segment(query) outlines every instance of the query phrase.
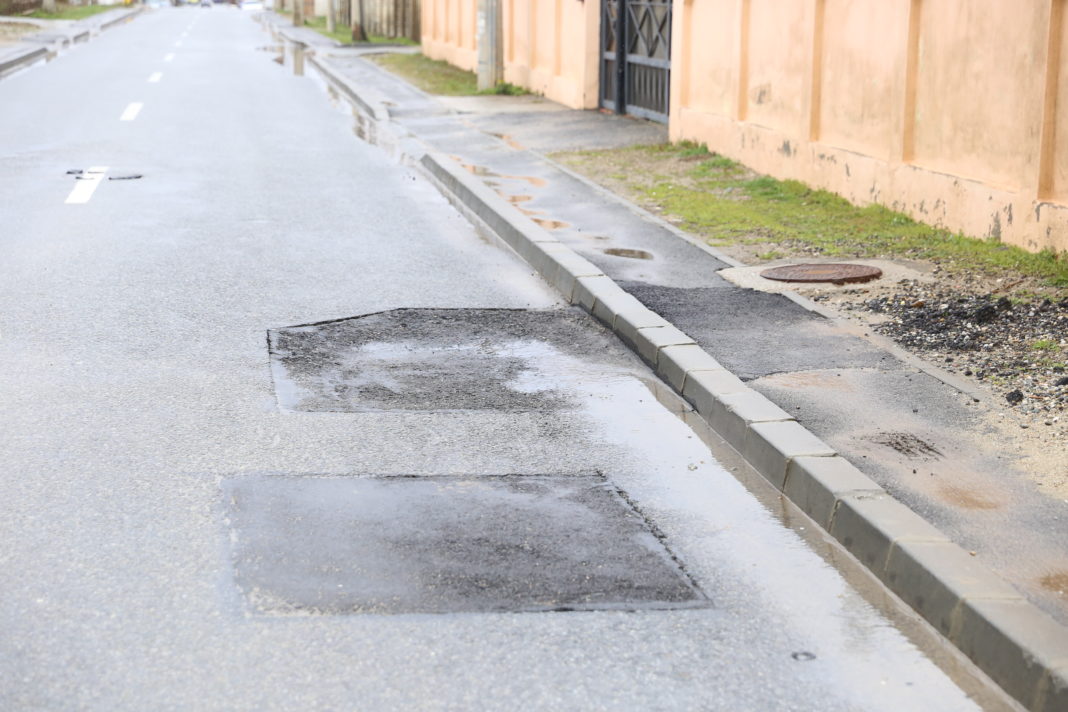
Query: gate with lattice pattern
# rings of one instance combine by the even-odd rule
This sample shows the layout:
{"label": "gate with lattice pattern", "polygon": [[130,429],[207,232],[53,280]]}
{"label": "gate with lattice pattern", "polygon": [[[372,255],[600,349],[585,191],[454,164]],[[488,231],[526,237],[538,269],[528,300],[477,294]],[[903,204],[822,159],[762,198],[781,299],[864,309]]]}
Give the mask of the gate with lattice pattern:
{"label": "gate with lattice pattern", "polygon": [[668,120],[669,107],[672,0],[602,0],[601,25],[602,59],[600,105],[618,113],[625,113],[663,122]]}

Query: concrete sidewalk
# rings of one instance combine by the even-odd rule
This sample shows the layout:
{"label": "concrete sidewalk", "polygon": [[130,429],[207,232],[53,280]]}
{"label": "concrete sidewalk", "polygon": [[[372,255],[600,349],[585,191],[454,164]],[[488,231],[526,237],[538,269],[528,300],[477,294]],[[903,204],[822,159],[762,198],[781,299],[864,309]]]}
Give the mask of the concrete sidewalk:
{"label": "concrete sidewalk", "polygon": [[984,395],[794,293],[773,294],[740,287],[724,279],[720,271],[741,265],[565,169],[544,156],[554,151],[665,141],[665,127],[618,116],[566,110],[538,97],[435,98],[425,94],[361,58],[368,50],[323,50],[312,60],[334,93],[355,103],[356,131],[406,162],[420,163],[461,210],[520,253],[546,279],[609,326],[697,409],[749,462],[1013,696],[1035,711],[1068,709],[1068,599],[1041,583],[1052,574],[1068,571],[1068,504],[1043,495],[1001,450],[982,416]]}
{"label": "concrete sidewalk", "polygon": [[21,37],[18,41],[7,46],[0,46],[0,78],[6,75],[42,61],[49,61],[65,50],[88,41],[102,31],[131,20],[143,10],[142,6],[122,7],[77,21],[63,20],[28,20],[21,18],[0,18],[4,21],[32,24],[40,30]]}

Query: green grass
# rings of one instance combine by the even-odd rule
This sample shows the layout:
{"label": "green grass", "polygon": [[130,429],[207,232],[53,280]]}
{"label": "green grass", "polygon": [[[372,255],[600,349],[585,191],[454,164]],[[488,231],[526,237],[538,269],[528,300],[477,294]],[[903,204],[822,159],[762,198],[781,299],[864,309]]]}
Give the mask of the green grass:
{"label": "green grass", "polygon": [[38,9],[28,14],[20,16],[40,19],[61,20],[76,20],[83,19],[104,12],[116,9],[121,9],[124,5],[73,5],[57,4],[57,12],[53,13],[46,12],[42,9]]}
{"label": "green grass", "polygon": [[[327,27],[326,17],[311,17],[304,20],[306,26],[329,38],[344,44],[352,43],[351,28],[344,25],[336,24],[334,32],[328,32]],[[380,35],[368,34],[368,42],[375,44],[387,44],[415,46],[419,44],[407,38],[391,38]]]}
{"label": "green grass", "polygon": [[1039,351],[1050,351],[1058,349],[1058,344],[1056,341],[1049,339],[1042,339],[1036,341],[1031,344],[1031,349]]}
{"label": "green grass", "polygon": [[500,95],[521,95],[531,93],[521,87],[505,82],[490,90],[478,90],[476,74],[456,67],[445,62],[431,59],[421,54],[383,54],[371,56],[372,60],[405,79],[424,91],[431,94],[451,96]]}
{"label": "green grass", "polygon": [[867,257],[886,256],[933,260],[990,274],[1014,273],[1038,279],[1048,286],[1068,289],[1068,253],[1031,252],[991,240],[975,239],[920,223],[907,216],[879,205],[858,207],[827,191],[813,189],[797,181],[760,176],[729,159],[711,153],[696,144],[685,142],[673,145],[640,146],[623,149],[634,154],[635,165],[640,165],[643,158],[661,159],[673,157],[691,163],[707,155],[685,171],[683,179],[664,177],[638,189],[644,198],[682,220],[684,228],[701,234],[712,244],[751,243],[779,243],[785,246],[802,246],[832,257]]}

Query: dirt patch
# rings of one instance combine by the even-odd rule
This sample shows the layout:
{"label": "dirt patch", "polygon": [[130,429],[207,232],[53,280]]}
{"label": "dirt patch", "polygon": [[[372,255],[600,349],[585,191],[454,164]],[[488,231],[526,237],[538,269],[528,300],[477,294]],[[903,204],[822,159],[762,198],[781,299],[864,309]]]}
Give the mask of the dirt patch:
{"label": "dirt patch", "polygon": [[652,260],[654,255],[644,250],[625,248],[608,248],[602,251],[606,254],[633,259]]}
{"label": "dirt patch", "polygon": [[0,20],[0,45],[12,44],[18,41],[25,36],[40,31],[42,28],[34,24],[26,23],[4,22]]}
{"label": "dirt patch", "polygon": [[1057,571],[1042,577],[1039,582],[1042,587],[1048,590],[1064,595],[1068,595],[1068,571]]}
{"label": "dirt patch", "polygon": [[873,442],[890,448],[911,459],[927,460],[932,459],[940,459],[943,455],[937,448],[911,433],[903,432],[888,432],[879,434],[872,438]]}
{"label": "dirt patch", "polygon": [[565,222],[551,219],[533,218],[534,222],[546,230],[556,230],[570,227],[570,224]]}
{"label": "dirt patch", "polygon": [[979,510],[989,510],[999,508],[999,504],[975,492],[957,486],[945,485],[939,489],[940,495],[947,501],[955,505],[966,509]]}

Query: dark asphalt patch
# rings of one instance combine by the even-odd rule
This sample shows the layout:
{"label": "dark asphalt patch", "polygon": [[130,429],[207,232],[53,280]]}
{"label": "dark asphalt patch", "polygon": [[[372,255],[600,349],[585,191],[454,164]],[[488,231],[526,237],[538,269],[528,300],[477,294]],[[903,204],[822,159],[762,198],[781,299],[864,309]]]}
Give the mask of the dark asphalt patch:
{"label": "dark asphalt patch", "polygon": [[613,337],[576,309],[540,311],[495,309],[401,309],[327,323],[278,329],[268,332],[271,361],[279,405],[289,410],[327,412],[462,411],[544,412],[572,406],[569,397],[541,374],[561,367],[559,362],[568,356],[604,361],[609,353],[624,354]]}
{"label": "dark asphalt patch", "polygon": [[637,283],[622,283],[623,288],[686,333],[731,371],[745,381],[774,373],[843,368],[896,369],[902,365],[890,355],[865,340],[841,331],[831,321],[809,311],[781,295],[741,289],[659,287]]}
{"label": "dark asphalt patch", "polygon": [[710,605],[648,524],[602,477],[589,475],[507,477],[395,477],[373,478],[256,476],[228,479],[222,484],[228,517],[234,578],[252,612],[265,615],[383,613],[510,612],[694,607]]}

